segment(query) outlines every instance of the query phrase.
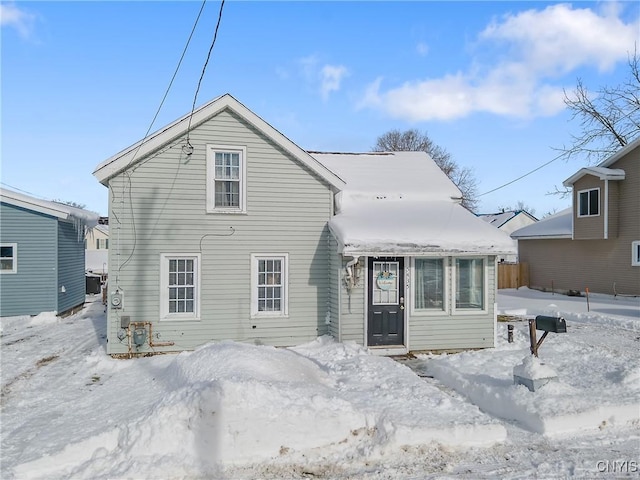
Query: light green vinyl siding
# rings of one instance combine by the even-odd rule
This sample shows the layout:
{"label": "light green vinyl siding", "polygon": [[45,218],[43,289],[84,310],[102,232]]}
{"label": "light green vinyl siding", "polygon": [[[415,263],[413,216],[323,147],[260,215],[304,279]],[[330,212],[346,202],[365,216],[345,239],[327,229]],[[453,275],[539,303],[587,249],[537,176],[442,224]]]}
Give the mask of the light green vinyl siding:
{"label": "light green vinyl siding", "polygon": [[341,270],[341,283],[340,328],[342,341],[353,341],[364,346],[365,341],[366,305],[365,283],[366,273],[366,262],[362,256],[359,260],[358,265],[360,273],[359,280],[355,286],[348,291],[345,280],[346,274],[345,268],[347,263],[352,257],[348,257],[342,261]]}
{"label": "light green vinyl siding", "polygon": [[[495,316],[494,307],[496,299],[496,265],[494,255],[486,258],[488,264],[486,269],[487,275],[487,297],[486,313],[471,314],[467,312],[463,313],[458,312],[454,315],[451,314],[451,308],[455,301],[453,288],[448,288],[448,311],[440,314],[421,314],[415,312],[411,314],[409,324],[410,339],[409,343],[411,351],[432,350],[450,350],[493,347],[494,343]],[[447,284],[452,285],[453,268],[447,268]],[[450,267],[455,258],[449,257],[447,261]]]}
{"label": "light green vinyl siding", "polygon": [[[128,176],[120,175],[110,181],[110,210],[109,291],[120,290],[124,292],[124,308],[120,310],[109,309],[109,353],[127,352],[127,345],[116,338],[122,314],[129,316],[131,322],[153,322],[154,342],[175,342],[174,346],[155,348],[166,351],[192,349],[207,342],[224,339],[284,346],[309,341],[328,332],[326,323],[329,287],[328,221],[331,214],[332,193],[328,185],[234,114],[224,111],[193,130],[189,137],[194,149],[192,156],[185,156],[178,141],[136,164]],[[206,213],[206,144],[217,144],[246,147],[247,177],[247,214]],[[160,321],[160,253],[201,253],[200,321]],[[251,258],[251,254],[289,254],[288,317],[251,318]]]}
{"label": "light green vinyl siding", "polygon": [[17,274],[0,274],[0,316],[36,315],[42,312],[57,311],[57,219],[49,216],[4,203],[0,203],[0,214],[2,225],[0,229],[0,243],[17,243]]}
{"label": "light green vinyl siding", "polygon": [[328,333],[337,340],[340,341],[340,298],[342,294],[342,265],[341,260],[342,256],[337,251],[337,243],[332,235],[328,235],[329,262],[329,318]]}

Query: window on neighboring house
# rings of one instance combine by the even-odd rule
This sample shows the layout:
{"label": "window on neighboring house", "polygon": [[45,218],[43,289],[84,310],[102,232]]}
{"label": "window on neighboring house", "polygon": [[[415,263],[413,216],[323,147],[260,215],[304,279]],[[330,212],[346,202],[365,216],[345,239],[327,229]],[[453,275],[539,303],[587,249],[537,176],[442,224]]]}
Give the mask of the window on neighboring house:
{"label": "window on neighboring house", "polygon": [[108,249],[108,239],[96,239],[96,249]]}
{"label": "window on neighboring house", "polygon": [[444,301],[445,295],[445,287],[444,264],[443,259],[434,259],[416,258],[415,262],[414,297],[415,301],[414,306],[416,310],[445,310],[445,305]]}
{"label": "window on neighboring house", "polygon": [[288,254],[252,254],[252,301],[251,314],[254,316],[286,316],[288,312]]}
{"label": "window on neighboring house", "polygon": [[199,291],[200,277],[199,272],[200,254],[161,254],[161,261],[161,318],[167,320],[178,320],[182,319],[193,320],[199,318]]}
{"label": "window on neighboring house", "polygon": [[207,212],[242,213],[246,211],[245,205],[246,147],[216,145],[207,145]]}
{"label": "window on neighboring house", "polygon": [[455,286],[456,290],[455,295],[455,309],[481,310],[485,310],[485,296],[486,292],[485,279],[485,258],[457,258],[455,262]]}
{"label": "window on neighboring house", "polygon": [[4,243],[0,245],[0,273],[17,273],[17,243]]}
{"label": "window on neighboring house", "polygon": [[640,266],[640,241],[633,241],[632,244],[632,266]]}
{"label": "window on neighboring house", "polygon": [[599,215],[599,187],[594,189],[578,191],[578,217],[595,216]]}

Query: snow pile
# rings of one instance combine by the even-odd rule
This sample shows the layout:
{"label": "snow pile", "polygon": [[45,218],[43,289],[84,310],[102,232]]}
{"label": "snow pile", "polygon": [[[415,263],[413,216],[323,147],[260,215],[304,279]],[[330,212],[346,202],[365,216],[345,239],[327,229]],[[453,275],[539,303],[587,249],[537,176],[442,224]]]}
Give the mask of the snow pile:
{"label": "snow pile", "polygon": [[539,359],[532,355],[528,355],[523,359],[521,363],[515,366],[513,370],[514,375],[530,379],[539,379],[555,377],[557,376],[555,371],[540,361]]}
{"label": "snow pile", "polygon": [[[499,343],[496,349],[445,356],[421,356],[426,362],[424,369],[444,384],[454,389],[484,410],[497,417],[515,421],[529,430],[547,435],[574,433],[590,429],[600,429],[615,425],[640,425],[640,360],[639,345],[640,318],[624,317],[627,312],[637,316],[639,299],[619,299],[618,307],[612,310],[611,303],[599,304],[598,300],[606,296],[597,296],[592,300],[591,312],[579,313],[583,306],[584,299],[567,297],[522,289],[513,297],[521,299],[523,294],[531,297],[530,307],[518,310],[509,306],[504,310],[512,314],[517,311],[522,315],[552,314],[567,318],[567,333],[559,334],[550,333],[540,347],[539,354],[542,362],[529,354],[528,321],[515,322],[514,344],[506,343],[507,329],[505,324],[498,324]],[[521,371],[527,378],[543,378],[557,375],[559,379],[531,392],[524,385],[515,385],[512,374]],[[629,327],[631,335],[612,335],[610,325]],[[603,315],[597,310],[616,311],[619,315]]]}
{"label": "snow pile", "polygon": [[112,396],[100,408],[111,417],[110,427],[94,431],[76,430],[73,440],[62,449],[15,466],[16,478],[101,478],[101,472],[109,471],[109,477],[216,476],[224,467],[268,461],[284,457],[310,461],[343,460],[345,456],[379,458],[402,447],[435,443],[455,447],[477,445],[485,446],[504,441],[507,433],[503,426],[471,404],[451,398],[419,378],[408,368],[388,358],[370,356],[362,347],[337,343],[329,337],[323,337],[310,344],[288,349],[224,342],[205,346],[193,352],[185,352],[173,357],[157,357],[161,363],[170,362],[154,372],[154,380],[162,382],[156,400],[139,405],[139,392],[150,382],[147,378],[123,390],[118,381],[130,375],[139,375],[137,362],[152,363],[154,359],[102,362],[94,350],[87,358],[95,377],[114,375],[113,381],[104,381],[103,394]]}
{"label": "snow pile", "polygon": [[407,478],[511,478],[593,476],[601,473],[596,462],[637,459],[640,391],[640,323],[637,299],[594,298],[588,313],[581,300],[524,290],[499,294],[500,311],[520,309],[524,316],[554,311],[568,319],[568,334],[550,334],[540,348],[540,361],[557,372],[559,379],[533,392],[513,382],[512,369],[524,360],[534,374],[543,366],[528,357],[528,322],[515,320],[515,342],[507,343],[506,324],[499,324],[498,348],[399,361],[372,355],[365,348],[326,337],[288,349],[224,342],[207,345],[193,352],[117,361],[105,354],[105,314],[99,300],[79,314],[62,319],[46,314],[41,317],[2,318],[2,479],[238,478],[357,478],[397,480]]}

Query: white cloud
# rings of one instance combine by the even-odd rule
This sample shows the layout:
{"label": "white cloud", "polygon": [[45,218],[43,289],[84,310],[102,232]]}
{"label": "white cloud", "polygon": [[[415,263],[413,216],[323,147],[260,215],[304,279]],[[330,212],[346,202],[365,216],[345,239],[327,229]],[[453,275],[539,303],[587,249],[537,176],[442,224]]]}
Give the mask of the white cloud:
{"label": "white cloud", "polygon": [[440,78],[411,81],[382,92],[382,79],[378,78],[367,87],[359,106],[383,110],[391,116],[411,121],[450,120],[467,116],[475,112],[487,112],[502,116],[525,118],[554,115],[564,108],[563,85],[553,85],[563,76],[580,67],[591,66],[604,70],[613,68],[618,62],[627,60],[628,53],[640,36],[637,23],[626,24],[619,18],[617,9],[607,5],[601,15],[590,9],[573,9],[569,4],[559,4],[540,10],[529,10],[513,15],[507,15],[489,25],[479,35],[479,51],[487,50],[485,46],[506,48],[501,53],[501,60],[491,64],[474,59],[468,71],[450,74]]}
{"label": "white cloud", "polygon": [[5,3],[0,5],[0,26],[3,28],[8,27],[13,28],[24,38],[29,38],[33,30],[36,17],[35,15],[17,7],[14,3]]}
{"label": "white cloud", "polygon": [[346,67],[340,65],[336,66],[332,65],[324,65],[321,70],[321,93],[323,100],[327,100],[331,92],[336,91],[340,89],[342,79],[349,73]]}
{"label": "white cloud", "polygon": [[349,74],[348,70],[345,66],[339,65],[333,65],[327,64],[321,65],[320,59],[315,54],[299,59],[300,73],[305,79],[314,89],[318,89],[322,98],[326,101],[331,93],[339,90],[343,79]]}

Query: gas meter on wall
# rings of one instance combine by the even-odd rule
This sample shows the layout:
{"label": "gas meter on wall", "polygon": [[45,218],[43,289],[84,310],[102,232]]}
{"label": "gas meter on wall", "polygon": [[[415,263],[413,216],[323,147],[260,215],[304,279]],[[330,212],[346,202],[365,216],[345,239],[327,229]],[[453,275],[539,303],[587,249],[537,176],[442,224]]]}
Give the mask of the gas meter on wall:
{"label": "gas meter on wall", "polygon": [[115,309],[121,309],[122,307],[123,300],[123,296],[122,292],[117,291],[110,294],[110,303],[112,308]]}

